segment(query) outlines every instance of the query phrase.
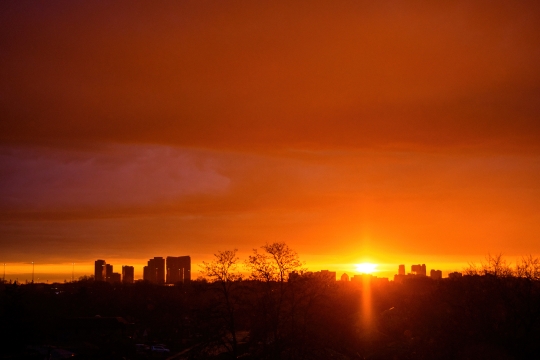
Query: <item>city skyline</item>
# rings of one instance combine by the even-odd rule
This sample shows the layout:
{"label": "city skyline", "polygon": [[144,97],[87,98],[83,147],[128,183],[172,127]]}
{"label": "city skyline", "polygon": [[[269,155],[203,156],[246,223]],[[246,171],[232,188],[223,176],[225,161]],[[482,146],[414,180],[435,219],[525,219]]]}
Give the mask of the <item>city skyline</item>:
{"label": "city skyline", "polygon": [[[72,262],[72,276],[71,281],[78,281],[80,277],[93,277],[95,281],[131,283],[138,281],[147,281],[158,284],[174,284],[180,282],[188,282],[193,279],[204,278],[201,269],[202,264],[196,264],[195,277],[192,279],[191,258],[189,255],[176,257],[154,257],[148,260],[146,265],[121,265],[121,272],[113,271],[115,265],[100,259],[94,261],[92,273],[80,272],[75,277],[74,264]],[[371,270],[364,272],[359,268],[359,264],[355,264],[356,271],[345,270],[341,272],[331,269],[315,269],[305,268],[305,273],[316,274],[321,274],[326,277],[330,275],[337,281],[345,281],[357,281],[365,275],[373,276],[375,278],[393,281],[401,281],[398,277],[411,277],[422,276],[437,279],[449,277],[453,274],[460,274],[467,268],[451,271],[443,271],[433,268],[429,268],[424,264],[410,264],[410,271],[406,271],[406,264],[395,265],[395,271],[381,271],[374,266]],[[62,282],[61,277],[51,277],[46,273],[41,272],[41,282],[51,283],[56,282]],[[9,275],[27,275],[27,273],[13,274],[7,273],[6,282],[15,281],[28,283],[28,277],[19,279]],[[246,276],[250,271],[242,265],[238,270]],[[150,274],[150,268],[155,269],[154,274]],[[67,278],[63,276],[63,282],[67,282]],[[34,262],[29,264],[34,268]],[[431,270],[429,275],[427,269]],[[471,264],[467,264],[469,269]],[[138,267],[139,271],[135,271]]]}

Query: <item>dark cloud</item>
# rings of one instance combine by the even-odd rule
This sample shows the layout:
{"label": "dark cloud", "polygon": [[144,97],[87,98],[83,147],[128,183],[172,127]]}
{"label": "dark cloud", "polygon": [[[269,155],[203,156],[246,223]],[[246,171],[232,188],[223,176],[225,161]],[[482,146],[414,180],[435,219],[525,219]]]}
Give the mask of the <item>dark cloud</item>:
{"label": "dark cloud", "polygon": [[100,152],[76,151],[69,152],[39,148],[29,149],[6,149],[0,156],[0,203],[3,208],[15,210],[23,209],[28,212],[37,211],[48,211],[52,209],[64,211],[91,208],[132,207],[142,206],[179,198],[188,195],[210,193],[218,194],[227,190],[230,180],[216,172],[209,161],[192,152],[160,146],[109,146]]}
{"label": "dark cloud", "polygon": [[222,4],[204,2],[151,5],[143,2],[124,4],[59,2],[45,6],[22,2],[7,2],[2,5],[0,70],[2,74],[0,140],[6,143],[38,143],[52,145],[76,145],[96,141],[160,143],[182,146],[247,149],[314,148],[487,149],[491,151],[536,151],[540,138],[537,117],[539,111],[540,7],[536,1],[517,4],[469,2],[364,3],[284,2],[229,2]]}

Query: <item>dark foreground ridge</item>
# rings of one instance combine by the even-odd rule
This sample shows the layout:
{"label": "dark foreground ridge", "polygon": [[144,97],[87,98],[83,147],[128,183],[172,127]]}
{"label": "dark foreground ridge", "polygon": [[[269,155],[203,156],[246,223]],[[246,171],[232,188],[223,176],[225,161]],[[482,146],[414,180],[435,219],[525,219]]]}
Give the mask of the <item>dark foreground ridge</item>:
{"label": "dark foreground ridge", "polygon": [[[489,275],[475,275],[454,279],[411,278],[400,283],[364,284],[357,282],[335,282],[319,276],[302,276],[288,282],[236,281],[230,291],[228,301],[234,313],[235,355],[231,346],[231,323],[220,283],[198,280],[172,287],[147,283],[115,284],[85,280],[63,284],[4,285],[0,292],[0,323],[3,330],[1,353],[2,359],[58,359],[66,357],[84,359],[134,359],[167,358],[178,354],[177,359],[227,359],[235,356],[246,359],[525,359],[540,354],[540,284],[537,280]],[[369,314],[365,309],[366,304],[370,305]]]}

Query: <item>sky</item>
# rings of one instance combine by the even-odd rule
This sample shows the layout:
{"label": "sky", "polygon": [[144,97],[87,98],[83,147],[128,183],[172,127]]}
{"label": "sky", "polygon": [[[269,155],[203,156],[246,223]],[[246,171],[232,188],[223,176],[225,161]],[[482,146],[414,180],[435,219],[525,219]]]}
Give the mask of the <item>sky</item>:
{"label": "sky", "polygon": [[91,274],[94,259],[105,259],[119,271],[121,265],[135,265],[136,276],[142,276],[142,267],[150,257],[191,255],[195,276],[200,262],[210,260],[215,252],[237,248],[242,259],[265,243],[284,242],[297,251],[308,269],[355,273],[354,264],[367,261],[379,264],[379,276],[393,276],[399,264],[424,264],[447,273],[483,260],[486,255],[502,253],[511,261],[526,255],[540,256],[540,3],[533,1],[226,1],[145,2],[69,1],[37,2],[5,0],[0,3],[0,261],[6,264],[6,277],[29,277],[32,262],[42,278]]}

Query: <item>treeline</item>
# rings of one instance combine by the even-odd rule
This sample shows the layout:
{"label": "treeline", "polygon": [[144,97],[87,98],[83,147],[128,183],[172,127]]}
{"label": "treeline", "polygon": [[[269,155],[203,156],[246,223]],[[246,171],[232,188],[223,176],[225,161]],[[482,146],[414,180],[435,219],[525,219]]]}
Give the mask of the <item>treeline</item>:
{"label": "treeline", "polygon": [[464,270],[464,274],[473,276],[476,275],[502,277],[514,277],[525,278],[531,280],[540,280],[540,258],[536,258],[531,255],[519,259],[514,266],[505,259],[501,253],[493,256],[489,253],[486,257],[485,262],[482,262],[478,265],[474,263],[468,265],[470,266]]}
{"label": "treeline", "polygon": [[[536,260],[529,256],[526,269],[508,265],[501,256],[488,257],[483,264],[470,266],[463,278],[434,281],[428,278],[406,279],[403,283],[363,284],[359,282],[337,282],[323,276],[304,272],[298,254],[281,242],[264,246],[243,261],[238,258],[235,250],[217,252],[213,260],[202,265],[203,279],[169,287],[146,283],[126,284],[112,284],[85,279],[77,282],[58,285],[7,285],[0,293],[0,324],[4,334],[1,349],[4,358],[31,358],[28,351],[18,357],[17,352],[33,346],[57,346],[72,350],[79,358],[106,359],[145,359],[153,356],[136,352],[135,343],[165,343],[175,353],[183,352],[179,359],[515,359],[536,359],[540,353],[540,283],[534,275]],[[118,323],[116,331],[110,325],[83,329],[97,314],[103,319],[123,318],[125,323]],[[249,268],[249,275],[242,277],[238,270],[241,265]]]}

